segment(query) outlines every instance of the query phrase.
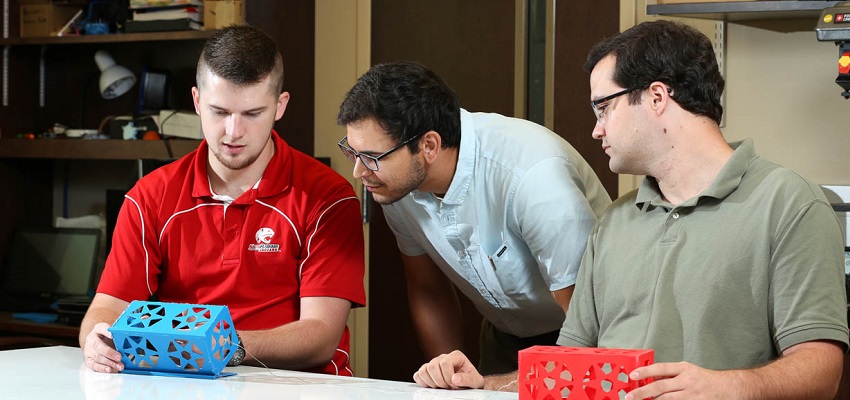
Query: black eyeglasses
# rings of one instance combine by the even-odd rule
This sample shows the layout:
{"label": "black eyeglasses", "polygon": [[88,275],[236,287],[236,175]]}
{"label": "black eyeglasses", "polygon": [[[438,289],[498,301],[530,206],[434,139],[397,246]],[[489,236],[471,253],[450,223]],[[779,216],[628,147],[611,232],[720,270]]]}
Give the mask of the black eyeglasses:
{"label": "black eyeglasses", "polygon": [[598,122],[604,125],[605,112],[607,108],[607,102],[625,94],[626,94],[638,89],[636,88],[628,88],[605,97],[595,100],[591,101],[591,106],[596,117]]}
{"label": "black eyeglasses", "polygon": [[362,164],[370,171],[379,171],[379,166],[378,161],[423,135],[425,131],[408,139],[391,149],[377,156],[373,156],[366,154],[360,153],[347,146],[347,136],[343,137],[338,144],[343,154],[354,163],[359,158]]}

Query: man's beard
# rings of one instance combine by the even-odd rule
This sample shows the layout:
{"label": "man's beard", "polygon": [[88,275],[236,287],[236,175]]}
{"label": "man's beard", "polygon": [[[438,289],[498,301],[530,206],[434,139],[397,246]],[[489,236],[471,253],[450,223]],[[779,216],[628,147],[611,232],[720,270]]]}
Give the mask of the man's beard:
{"label": "man's beard", "polygon": [[219,162],[227,168],[233,170],[240,170],[245,168],[251,165],[258,159],[261,151],[242,159],[236,158],[226,158],[221,155],[221,153],[213,153]]}
{"label": "man's beard", "polygon": [[378,203],[382,205],[388,205],[396,202],[407,196],[411,192],[417,189],[422,183],[425,180],[426,174],[422,165],[417,158],[412,158],[411,163],[411,170],[405,181],[397,188],[390,188],[385,185],[384,188],[390,189],[391,194],[386,196],[382,195],[377,196],[373,193],[373,199]]}

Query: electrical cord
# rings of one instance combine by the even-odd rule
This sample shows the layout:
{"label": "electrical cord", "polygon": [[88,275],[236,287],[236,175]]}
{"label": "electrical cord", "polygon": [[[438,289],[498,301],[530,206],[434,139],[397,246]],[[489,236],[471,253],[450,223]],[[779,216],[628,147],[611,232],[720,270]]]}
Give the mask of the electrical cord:
{"label": "electrical cord", "polygon": [[170,139],[164,137],[161,139],[166,149],[168,159],[173,159],[175,158],[173,152],[172,147],[171,149]]}
{"label": "electrical cord", "polygon": [[[173,159],[175,158],[170,143],[170,139],[167,139],[163,133],[161,137],[166,149],[168,158]],[[173,116],[178,113],[178,110],[174,110],[159,122],[160,127],[160,131],[162,134],[164,130],[165,122]]]}
{"label": "electrical cord", "polygon": [[171,140],[165,137],[165,134],[162,132],[165,132],[165,121],[177,114],[178,110],[174,110],[159,122],[159,132],[162,133],[162,142],[165,146],[165,150],[168,155],[168,158],[173,159],[174,157],[174,151],[171,150]]}
{"label": "electrical cord", "polygon": [[162,131],[163,129],[161,128],[163,128],[166,121],[179,112],[178,110],[174,110],[161,121],[160,122],[160,127]]}
{"label": "electrical cord", "polygon": [[240,342],[237,346],[245,351],[245,353],[267,370],[268,373],[274,376],[285,378],[286,378],[286,376],[275,374],[270,367],[269,367],[250,352],[245,348],[242,342]]}
{"label": "electrical cord", "polygon": [[518,381],[518,379],[516,379],[498,388],[496,391],[503,391],[503,390],[508,388],[512,385],[516,384]]}

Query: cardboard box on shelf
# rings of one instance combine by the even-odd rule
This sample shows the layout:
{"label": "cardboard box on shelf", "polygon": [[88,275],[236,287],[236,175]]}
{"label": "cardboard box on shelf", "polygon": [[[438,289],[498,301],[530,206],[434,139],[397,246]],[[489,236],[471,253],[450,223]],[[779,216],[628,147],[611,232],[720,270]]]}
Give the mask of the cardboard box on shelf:
{"label": "cardboard box on shelf", "polygon": [[206,0],[204,3],[204,30],[216,29],[220,29],[226,26],[234,24],[242,24],[245,20],[245,1],[241,0]]}
{"label": "cardboard box on shelf", "polygon": [[71,2],[55,2],[48,0],[18,0],[20,7],[20,37],[43,37],[55,35],[76,13],[82,9],[79,3]]}
{"label": "cardboard box on shelf", "polygon": [[203,133],[201,127],[200,118],[196,113],[187,111],[167,110],[161,110],[159,114],[160,133],[164,136],[179,137],[190,139],[203,139]]}

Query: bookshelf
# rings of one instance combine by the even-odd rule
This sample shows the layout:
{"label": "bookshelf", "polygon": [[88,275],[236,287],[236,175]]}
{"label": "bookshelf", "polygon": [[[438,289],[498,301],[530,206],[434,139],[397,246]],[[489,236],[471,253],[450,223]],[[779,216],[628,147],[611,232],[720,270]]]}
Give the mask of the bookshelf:
{"label": "bookshelf", "polygon": [[109,160],[160,159],[178,158],[192,151],[198,147],[200,140],[169,139],[159,140],[78,139],[0,139],[0,158],[10,159],[21,158],[50,159],[76,159]]}
{"label": "bookshelf", "polygon": [[154,32],[140,33],[120,33],[105,35],[87,35],[52,37],[20,37],[0,39],[0,46],[37,45],[68,45],[77,44],[110,43],[148,42],[163,41],[190,40],[206,39],[212,36],[216,32],[213,30],[202,30],[196,31],[191,31]]}
{"label": "bookshelf", "polygon": [[[108,117],[134,114],[138,107],[138,83],[129,93],[111,100],[101,98],[94,78],[99,72],[94,61],[94,53],[102,49],[108,51],[118,64],[124,65],[139,76],[144,67],[169,71],[172,77],[168,108],[182,110],[194,110],[189,89],[194,85],[197,60],[204,43],[215,31],[201,30],[52,37],[18,37],[18,1],[0,0],[9,4],[8,21],[3,22],[8,35],[0,39],[8,83],[0,82],[6,97],[0,104],[0,182],[7,194],[0,208],[0,258],[5,257],[7,243],[13,229],[23,226],[52,226],[59,215],[71,217],[104,213],[106,196],[110,191],[130,189],[146,165],[180,157],[197,148],[201,141],[180,139],[160,140],[76,139],[18,139],[23,134],[32,133],[36,136],[55,123],[61,123],[70,127],[98,128]],[[274,127],[294,148],[313,155],[315,6],[313,2],[293,2],[274,0],[251,0],[245,11],[246,22],[265,31],[276,40],[285,59],[286,79],[283,88],[294,96],[283,118]]]}

